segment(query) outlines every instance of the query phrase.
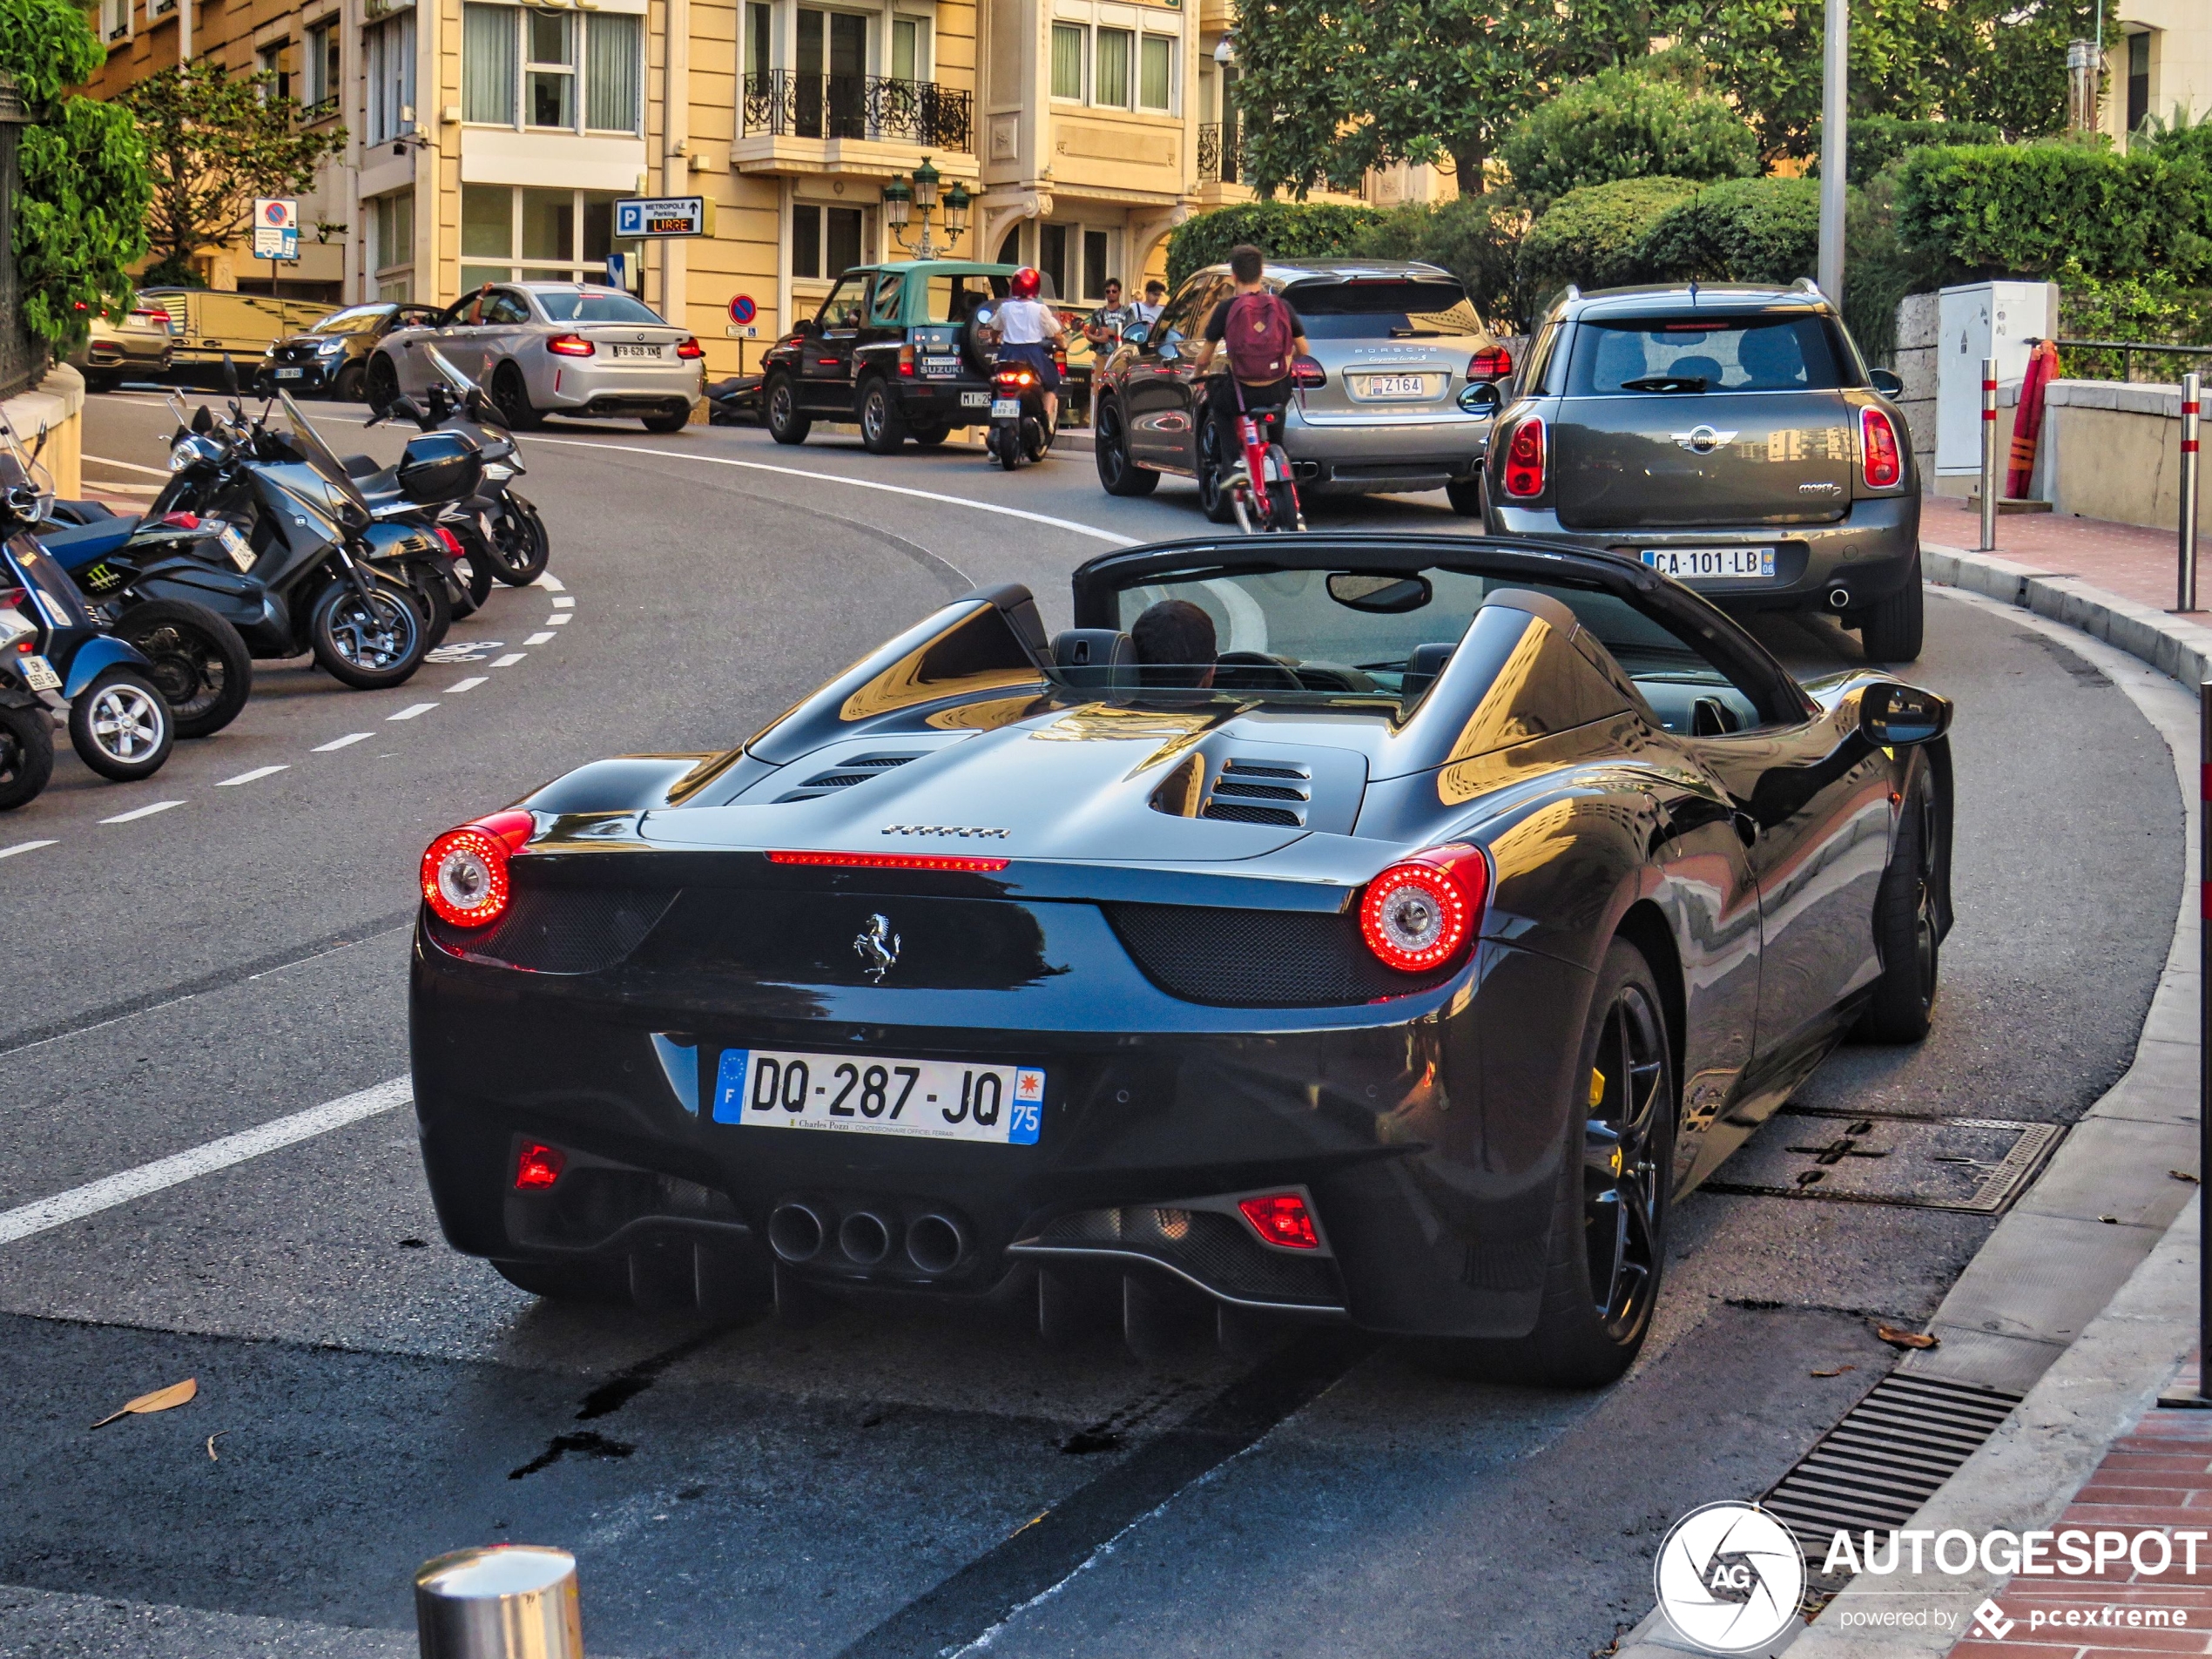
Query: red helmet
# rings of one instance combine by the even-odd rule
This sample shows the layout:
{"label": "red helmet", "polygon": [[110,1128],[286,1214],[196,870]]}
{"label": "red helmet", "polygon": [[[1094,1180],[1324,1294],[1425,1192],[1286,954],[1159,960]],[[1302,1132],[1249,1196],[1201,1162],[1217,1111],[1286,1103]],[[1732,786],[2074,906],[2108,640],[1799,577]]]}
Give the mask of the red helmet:
{"label": "red helmet", "polygon": [[1010,279],[1010,296],[1016,299],[1033,300],[1038,296],[1041,287],[1041,274],[1035,268],[1025,266],[1018,269]]}

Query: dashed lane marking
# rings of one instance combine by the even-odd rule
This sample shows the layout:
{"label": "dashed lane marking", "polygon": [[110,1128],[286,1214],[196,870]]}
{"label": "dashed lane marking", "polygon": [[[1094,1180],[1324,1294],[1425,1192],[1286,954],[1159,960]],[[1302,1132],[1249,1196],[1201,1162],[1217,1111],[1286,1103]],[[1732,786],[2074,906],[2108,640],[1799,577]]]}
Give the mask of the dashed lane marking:
{"label": "dashed lane marking", "polygon": [[0,1244],[10,1244],[411,1103],[411,1080],[401,1076],[373,1087],[0,1213]]}
{"label": "dashed lane marking", "polygon": [[341,749],[368,738],[373,733],[364,732],[347,734],[334,740],[314,747],[312,752],[328,752]]}
{"label": "dashed lane marking", "polygon": [[413,719],[435,708],[438,705],[435,702],[427,702],[411,705],[387,717],[388,721],[395,722]]}
{"label": "dashed lane marking", "polygon": [[566,610],[573,608],[575,604],[575,599],[572,596],[561,595],[554,597],[550,602],[556,609]]}
{"label": "dashed lane marking", "polygon": [[578,440],[564,440],[533,435],[532,443],[628,453],[748,469],[889,493],[1039,523],[1118,546],[1140,546],[1139,540],[1068,519],[955,496],[866,479],[720,456],[699,455],[651,447]]}
{"label": "dashed lane marking", "polygon": [[185,804],[182,800],[166,800],[152,803],[146,806],[101,819],[102,824],[121,824],[145,818]]}
{"label": "dashed lane marking", "polygon": [[169,469],[154,468],[85,452],[81,457],[84,461],[164,478],[169,476]]}
{"label": "dashed lane marking", "polygon": [[478,676],[465,678],[447,688],[447,695],[455,694],[471,690],[488,682],[484,677]]}
{"label": "dashed lane marking", "polygon": [[526,652],[512,652],[502,656],[491,663],[490,667],[497,669],[511,666],[523,660]]}
{"label": "dashed lane marking", "polygon": [[216,786],[222,787],[237,786],[251,783],[288,769],[288,764],[279,764],[261,766],[219,782]]}
{"label": "dashed lane marking", "polygon": [[547,617],[545,626],[550,628],[564,625],[573,620],[573,612],[556,612]]}
{"label": "dashed lane marking", "polygon": [[538,646],[549,643],[555,636],[550,631],[541,631],[527,637],[523,643],[527,646]]}
{"label": "dashed lane marking", "polygon": [[549,573],[541,573],[533,584],[550,592],[557,593],[565,591],[564,583],[557,577]]}
{"label": "dashed lane marking", "polygon": [[30,840],[0,849],[0,859],[4,859],[44,847],[59,844],[56,840],[49,839]]}

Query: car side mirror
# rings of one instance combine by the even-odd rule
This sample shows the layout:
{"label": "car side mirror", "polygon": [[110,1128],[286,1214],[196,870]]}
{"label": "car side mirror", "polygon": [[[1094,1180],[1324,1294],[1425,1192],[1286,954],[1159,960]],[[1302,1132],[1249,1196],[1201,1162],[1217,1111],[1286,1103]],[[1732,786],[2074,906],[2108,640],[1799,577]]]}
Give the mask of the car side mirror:
{"label": "car side mirror", "polygon": [[1954,707],[1948,699],[1919,688],[1892,682],[1879,682],[1865,687],[1859,701],[1859,730],[1870,743],[1878,747],[1892,748],[1925,744],[1944,735],[1951,723]]}
{"label": "car side mirror", "polygon": [[1462,390],[1457,400],[1458,405],[1463,411],[1474,415],[1495,416],[1503,406],[1502,395],[1496,383],[1489,381],[1478,381],[1470,384]]}
{"label": "car side mirror", "polygon": [[1901,376],[1891,369],[1876,368],[1869,371],[1869,381],[1873,389],[1885,397],[1894,399],[1903,395],[1905,388]]}
{"label": "car side mirror", "polygon": [[1157,342],[1157,355],[1163,361],[1176,361],[1181,356],[1177,337],[1170,332]]}
{"label": "car side mirror", "polygon": [[223,388],[227,393],[237,394],[240,389],[240,381],[236,364],[230,353],[226,352],[223,358]]}
{"label": "car side mirror", "polygon": [[1128,346],[1141,347],[1146,343],[1149,334],[1149,324],[1136,323],[1125,327],[1122,335],[1122,343]]}

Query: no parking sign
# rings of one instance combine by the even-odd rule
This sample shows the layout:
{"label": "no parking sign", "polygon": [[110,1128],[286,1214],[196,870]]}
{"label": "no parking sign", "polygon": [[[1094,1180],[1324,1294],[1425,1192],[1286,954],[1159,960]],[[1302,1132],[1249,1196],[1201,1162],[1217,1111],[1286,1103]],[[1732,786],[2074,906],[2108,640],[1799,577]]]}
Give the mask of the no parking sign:
{"label": "no parking sign", "polygon": [[749,338],[756,334],[755,323],[759,314],[757,303],[749,294],[739,293],[733,296],[727,307],[731,325],[727,332],[731,337]]}

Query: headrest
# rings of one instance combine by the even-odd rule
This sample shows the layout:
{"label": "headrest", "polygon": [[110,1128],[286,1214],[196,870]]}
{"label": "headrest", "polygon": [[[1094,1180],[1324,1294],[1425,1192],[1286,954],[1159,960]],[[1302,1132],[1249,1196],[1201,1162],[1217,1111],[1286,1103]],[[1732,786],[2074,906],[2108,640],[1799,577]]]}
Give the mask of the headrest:
{"label": "headrest", "polygon": [[1426,692],[1451,658],[1456,647],[1456,642],[1423,644],[1415,647],[1409,656],[1404,674],[1401,698],[1409,701]]}
{"label": "headrest", "polygon": [[1137,663],[1134,644],[1129,634],[1108,629],[1069,629],[1055,634],[1052,640],[1053,660],[1057,675],[1067,684],[1111,691],[1133,690],[1137,680]]}

